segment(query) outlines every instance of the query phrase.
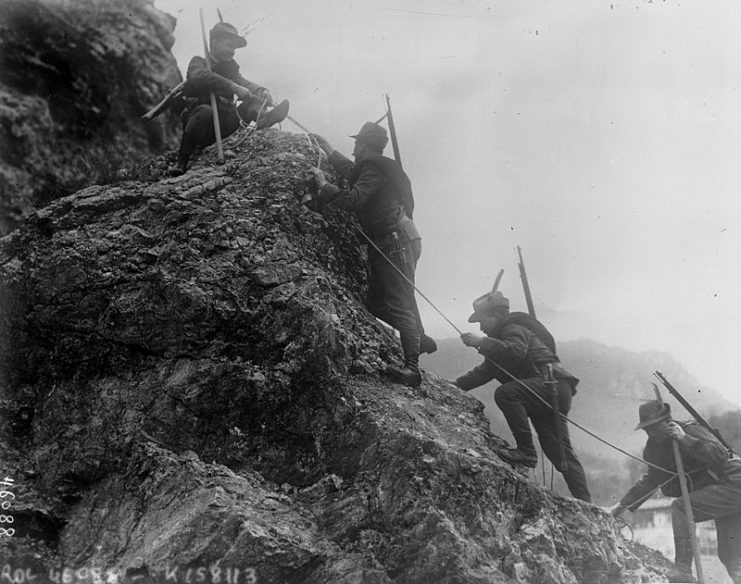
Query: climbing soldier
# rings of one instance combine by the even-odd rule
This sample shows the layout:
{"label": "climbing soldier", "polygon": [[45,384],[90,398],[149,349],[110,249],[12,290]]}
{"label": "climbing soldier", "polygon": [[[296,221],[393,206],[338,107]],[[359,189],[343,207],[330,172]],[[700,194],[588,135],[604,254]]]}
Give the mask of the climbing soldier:
{"label": "climbing soldier", "polygon": [[705,427],[693,421],[675,422],[672,418],[669,404],[652,401],[639,406],[639,423],[635,429],[642,429],[649,435],[642,457],[652,465],[619,502],[609,509],[615,517],[627,509],[634,511],[658,488],[667,496],[676,498],[672,503],[672,522],[675,550],[675,566],[668,575],[670,582],[692,582],[693,553],[689,522],[682,499],[678,477],[670,474],[678,472],[672,441],[677,443],[688,481],[689,499],[693,517],[696,522],[715,520],[719,558],[726,568],[734,584],[741,584],[741,459],[732,455]]}
{"label": "climbing soldier", "polygon": [[411,217],[413,198],[410,180],[397,162],[381,155],[388,141],[386,130],[378,124],[366,122],[356,136],[353,153],[355,164],[338,152],[320,135],[312,135],[327,154],[331,165],[341,177],[347,181],[348,188],[343,189],[328,182],[320,169],[314,169],[314,175],[320,191],[316,197],[320,203],[330,203],[340,208],[356,212],[365,234],[373,243],[368,252],[370,265],[367,304],[372,314],[399,331],[404,358],[404,367],[389,367],[388,372],[395,381],[414,387],[419,386],[421,381],[418,359],[420,353],[433,353],[437,348],[434,340],[424,333],[414,295],[414,279],[416,266],[421,253],[421,238]]}
{"label": "climbing soldier", "polygon": [[495,379],[502,383],[495,391],[495,400],[505,417],[516,443],[516,447],[498,450],[499,457],[510,463],[533,468],[538,464],[528,418],[532,421],[544,453],[563,476],[573,497],[586,501],[591,499],[584,470],[570,442],[565,416],[569,411],[578,380],[562,367],[557,356],[553,338],[541,323],[527,314],[519,312],[510,314],[508,299],[498,291],[484,294],[473,302],[474,311],[467,322],[477,322],[485,336],[465,332],[461,336],[464,345],[477,349],[485,359],[480,365],[455,380],[455,384],[466,392]]}
{"label": "climbing soldier", "polygon": [[[247,40],[238,34],[237,29],[231,24],[220,22],[210,30],[208,64],[205,57],[197,56],[192,58],[188,67],[183,93],[188,105],[181,115],[184,128],[176,165],[170,169],[170,174],[177,175],[184,173],[194,150],[214,143],[216,139],[210,101],[211,93],[215,94],[222,138],[227,137],[240,127],[240,118],[246,125],[255,120],[257,129],[265,128],[282,121],[288,115],[289,103],[285,100],[272,109],[266,109],[274,105],[272,96],[267,89],[242,77],[239,66],[233,58],[236,49],[246,46]],[[242,102],[239,106],[235,106],[234,95]]]}

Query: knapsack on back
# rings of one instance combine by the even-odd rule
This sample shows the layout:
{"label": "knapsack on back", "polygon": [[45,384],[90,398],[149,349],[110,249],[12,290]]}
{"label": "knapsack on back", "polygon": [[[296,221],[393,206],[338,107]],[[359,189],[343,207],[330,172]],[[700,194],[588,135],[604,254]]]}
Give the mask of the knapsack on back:
{"label": "knapsack on back", "polygon": [[555,339],[542,323],[527,313],[521,312],[512,312],[497,327],[499,330],[509,324],[516,324],[524,327],[528,329],[556,355],[556,346]]}

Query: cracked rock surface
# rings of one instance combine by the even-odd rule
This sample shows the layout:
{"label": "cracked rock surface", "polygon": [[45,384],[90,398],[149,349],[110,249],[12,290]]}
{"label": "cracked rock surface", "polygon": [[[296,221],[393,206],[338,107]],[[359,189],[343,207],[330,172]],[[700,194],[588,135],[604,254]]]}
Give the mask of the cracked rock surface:
{"label": "cracked rock surface", "polygon": [[365,310],[365,253],[353,218],[335,209],[311,209],[300,202],[310,193],[306,179],[317,156],[304,137],[275,130],[239,131],[226,142],[228,162],[218,167],[209,148],[182,177],[94,186],[57,200],[33,214],[24,225],[0,241],[0,352],[3,428],[0,456],[16,481],[16,537],[0,539],[0,554],[19,562],[34,559],[57,567],[86,568],[183,579],[188,569],[238,569],[264,583],[632,583],[661,581],[666,564],[658,555],[624,542],[614,521],[602,510],[575,500],[556,497],[498,459],[490,447],[502,440],[489,434],[481,402],[427,372],[419,390],[392,384],[378,372],[401,358],[397,338]]}
{"label": "cracked rock surface", "polygon": [[138,119],[182,80],[171,50],[176,19],[154,8],[153,0],[2,0],[0,7],[0,235],[14,230],[28,214],[52,200],[75,191],[92,176],[115,175],[134,165],[146,164],[149,158],[177,145],[180,122],[175,115],[165,114],[146,124]]}

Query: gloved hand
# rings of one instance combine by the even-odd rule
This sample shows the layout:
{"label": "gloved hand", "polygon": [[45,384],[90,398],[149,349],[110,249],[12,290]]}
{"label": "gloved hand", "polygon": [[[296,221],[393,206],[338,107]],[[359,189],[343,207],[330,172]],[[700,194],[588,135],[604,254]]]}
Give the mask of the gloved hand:
{"label": "gloved hand", "polygon": [[234,92],[239,99],[244,101],[249,99],[253,97],[254,95],[250,90],[244,87],[235,84],[234,88]]}
{"label": "gloved hand", "polygon": [[613,516],[616,517],[622,514],[626,509],[627,508],[623,507],[619,502],[614,505],[603,509],[609,513]]}
{"label": "gloved hand", "polygon": [[483,337],[479,335],[472,333],[462,333],[461,338],[464,344],[469,347],[480,348]]}
{"label": "gloved hand", "polygon": [[686,437],[686,433],[680,425],[674,421],[670,421],[667,426],[666,435],[670,438],[676,441],[680,442]]}
{"label": "gloved hand", "polygon": [[259,95],[262,99],[266,100],[266,106],[274,107],[274,101],[272,96],[269,90],[263,88],[263,89],[260,90],[260,95]]}
{"label": "gloved hand", "polygon": [[324,174],[322,170],[316,167],[311,167],[311,171],[317,184],[320,189],[328,183]]}
{"label": "gloved hand", "polygon": [[334,150],[325,138],[320,135],[316,134],[310,134],[310,138],[311,137],[316,140],[318,144],[322,150],[329,155]]}

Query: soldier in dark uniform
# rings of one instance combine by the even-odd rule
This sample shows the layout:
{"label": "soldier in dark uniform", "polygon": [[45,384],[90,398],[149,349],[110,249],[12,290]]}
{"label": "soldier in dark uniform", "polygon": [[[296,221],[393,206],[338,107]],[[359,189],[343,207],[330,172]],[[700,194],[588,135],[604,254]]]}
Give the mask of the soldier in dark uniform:
{"label": "soldier in dark uniform", "polygon": [[618,503],[609,509],[615,517],[627,509],[634,511],[659,487],[666,496],[677,498],[672,502],[672,521],[675,549],[675,566],[668,576],[670,582],[692,582],[692,570],[693,554],[688,523],[678,478],[669,473],[676,473],[676,461],[672,442],[677,441],[685,471],[688,475],[688,489],[693,518],[697,522],[715,520],[719,558],[726,568],[734,584],[741,584],[741,459],[732,455],[712,433],[694,421],[673,422],[669,404],[652,401],[639,406],[639,423],[635,429],[642,429],[649,435],[642,458],[658,467],[650,466],[647,471]]}
{"label": "soldier in dark uniform", "polygon": [[[268,127],[283,120],[288,114],[289,104],[285,100],[271,110],[266,109],[274,105],[272,96],[267,89],[242,77],[238,65],[233,58],[236,49],[244,47],[247,43],[234,26],[227,23],[218,23],[210,31],[209,65],[204,57],[194,56],[189,64],[183,93],[189,105],[182,115],[184,129],[176,165],[170,169],[172,175],[185,173],[190,158],[195,150],[214,143],[215,138],[210,97],[211,91],[215,94],[222,137],[227,137],[240,126],[240,118],[246,125],[255,120],[258,129]],[[236,108],[233,100],[235,95],[242,103]]]}
{"label": "soldier in dark uniform", "polygon": [[404,358],[404,368],[389,367],[389,372],[394,380],[415,387],[421,383],[418,361],[420,352],[432,353],[437,348],[434,340],[424,333],[414,295],[413,285],[416,265],[421,253],[421,238],[412,219],[413,199],[410,180],[397,162],[381,155],[388,141],[386,130],[377,124],[367,121],[355,137],[354,163],[331,147],[322,136],[313,135],[328,156],[330,163],[339,175],[347,181],[348,188],[342,189],[326,181],[322,170],[315,169],[315,177],[320,189],[317,197],[320,202],[328,202],[340,208],[356,212],[364,232],[381,252],[371,246],[368,251],[370,267],[367,305],[372,314],[399,331]]}
{"label": "soldier in dark uniform", "polygon": [[546,379],[550,367],[554,376],[559,411],[564,415],[568,414],[578,380],[563,368],[555,352],[555,342],[543,325],[525,313],[509,313],[509,300],[498,291],[484,295],[473,302],[474,311],[468,322],[478,322],[485,336],[465,332],[461,337],[465,345],[476,348],[486,359],[483,363],[457,379],[454,384],[466,391],[478,387],[495,378],[502,383],[495,391],[495,400],[505,417],[516,442],[516,448],[501,449],[498,453],[504,461],[529,467],[537,466],[537,457],[528,419],[532,421],[545,455],[563,475],[573,497],[586,501],[591,499],[584,470],[571,444],[566,421],[551,408],[552,398]]}

